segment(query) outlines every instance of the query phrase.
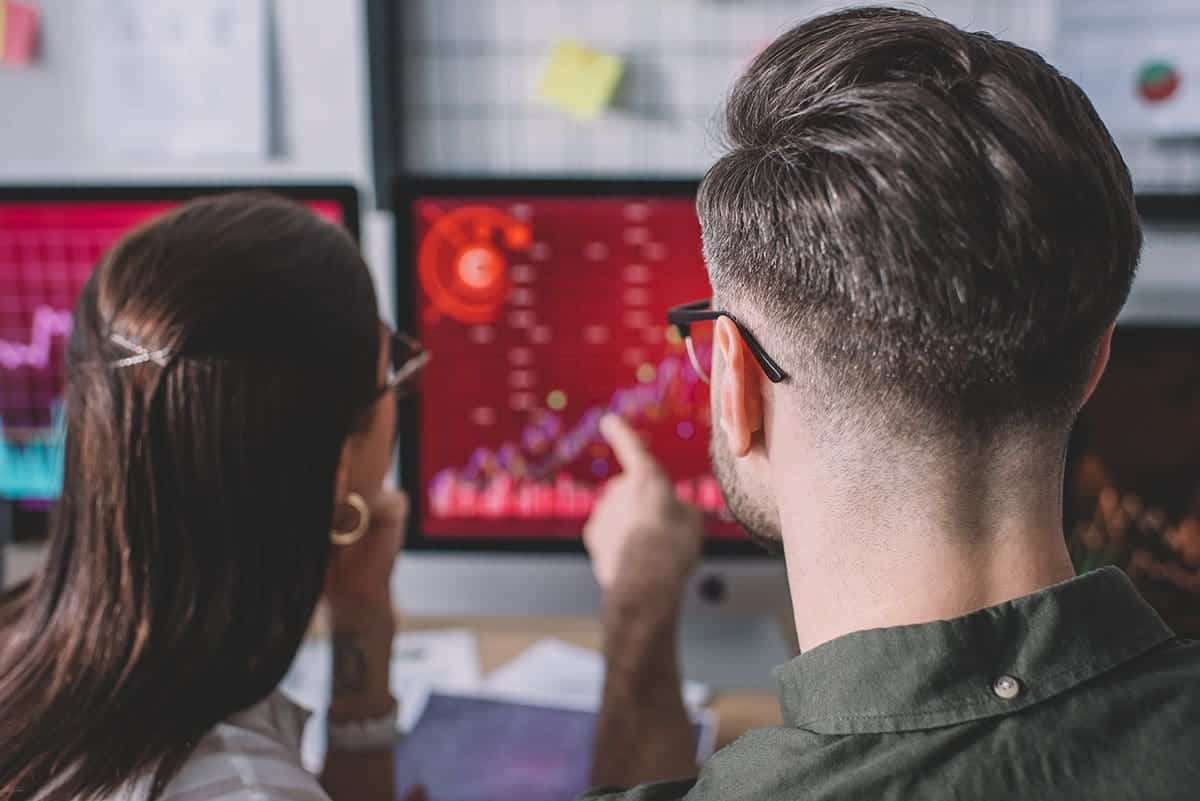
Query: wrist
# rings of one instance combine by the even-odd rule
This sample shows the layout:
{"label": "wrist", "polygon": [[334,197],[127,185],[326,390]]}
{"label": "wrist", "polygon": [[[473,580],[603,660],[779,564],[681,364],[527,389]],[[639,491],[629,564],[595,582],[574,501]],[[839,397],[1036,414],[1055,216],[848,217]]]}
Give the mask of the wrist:
{"label": "wrist", "polygon": [[389,750],[394,746],[398,738],[398,706],[394,700],[380,710],[369,715],[351,719],[340,719],[330,715],[326,728],[328,749],[332,751],[348,751],[355,752]]}
{"label": "wrist", "polygon": [[636,685],[649,687],[665,681],[669,684],[678,682],[678,629],[681,607],[677,598],[672,602],[662,599],[652,603],[635,604],[618,597],[606,601],[603,614],[604,644],[609,673],[621,674]]}
{"label": "wrist", "polygon": [[621,571],[604,591],[603,608],[606,627],[627,627],[635,624],[643,628],[659,629],[674,625],[679,618],[688,586],[690,568],[680,565],[655,564],[652,560],[645,560],[637,571]]}
{"label": "wrist", "polygon": [[335,634],[339,632],[362,633],[394,633],[396,629],[396,615],[389,599],[358,597],[356,598],[339,598],[326,600],[329,629]]}
{"label": "wrist", "polygon": [[665,586],[661,584],[641,586],[619,581],[605,591],[602,606],[602,622],[606,637],[617,635],[648,640],[673,632],[682,613],[683,599],[682,587]]}
{"label": "wrist", "polygon": [[398,702],[388,691],[367,697],[357,697],[353,699],[334,698],[328,711],[328,721],[335,723],[351,723],[363,721],[371,721],[388,717],[396,718],[398,711]]}
{"label": "wrist", "polygon": [[390,691],[390,667],[392,643],[395,631],[395,620],[391,609],[375,605],[368,607],[342,607],[331,611],[331,633],[333,657],[333,684],[329,720],[346,721],[374,719],[386,714],[395,704]]}

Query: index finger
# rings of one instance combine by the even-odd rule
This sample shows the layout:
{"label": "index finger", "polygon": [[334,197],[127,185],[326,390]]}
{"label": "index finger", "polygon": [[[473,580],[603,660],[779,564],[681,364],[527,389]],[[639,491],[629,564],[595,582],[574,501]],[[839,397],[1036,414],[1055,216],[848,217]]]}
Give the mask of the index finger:
{"label": "index finger", "polygon": [[600,421],[600,429],[622,467],[626,472],[658,472],[658,466],[635,431],[620,416],[609,414]]}

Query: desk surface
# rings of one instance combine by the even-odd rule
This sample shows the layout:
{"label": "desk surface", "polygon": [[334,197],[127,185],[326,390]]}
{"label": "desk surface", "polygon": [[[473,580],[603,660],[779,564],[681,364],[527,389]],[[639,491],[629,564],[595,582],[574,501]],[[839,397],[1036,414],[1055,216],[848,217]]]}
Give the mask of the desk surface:
{"label": "desk surface", "polygon": [[[481,668],[485,675],[515,657],[540,638],[553,637],[584,647],[599,650],[602,642],[602,633],[598,622],[592,619],[555,617],[533,618],[488,617],[454,618],[402,617],[401,627],[409,630],[455,628],[465,628],[475,632],[479,642]],[[759,691],[714,692],[711,706],[719,715],[718,747],[723,747],[751,729],[780,725],[781,720],[777,699],[770,693]]]}
{"label": "desk surface", "polygon": [[[552,636],[583,647],[601,650],[602,634],[598,621],[588,618],[556,617],[522,618],[500,617],[481,617],[459,618],[401,616],[400,626],[411,630],[426,629],[465,628],[474,632],[478,638],[482,671],[486,674],[515,657],[539,639]],[[718,747],[722,747],[751,729],[780,725],[781,719],[777,700],[773,694],[760,691],[735,691],[714,694],[711,705],[719,716]],[[40,546],[10,546],[9,583],[20,580],[30,575],[42,557],[44,549]]]}

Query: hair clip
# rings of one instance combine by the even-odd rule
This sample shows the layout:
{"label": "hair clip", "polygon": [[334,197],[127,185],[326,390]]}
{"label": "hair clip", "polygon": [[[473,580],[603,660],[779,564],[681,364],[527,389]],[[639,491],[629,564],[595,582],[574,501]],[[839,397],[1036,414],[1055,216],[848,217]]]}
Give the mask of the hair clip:
{"label": "hair clip", "polygon": [[164,348],[152,351],[116,333],[111,333],[109,339],[116,345],[129,351],[134,355],[111,362],[110,367],[119,369],[152,361],[160,367],[166,367],[171,353],[170,348]]}

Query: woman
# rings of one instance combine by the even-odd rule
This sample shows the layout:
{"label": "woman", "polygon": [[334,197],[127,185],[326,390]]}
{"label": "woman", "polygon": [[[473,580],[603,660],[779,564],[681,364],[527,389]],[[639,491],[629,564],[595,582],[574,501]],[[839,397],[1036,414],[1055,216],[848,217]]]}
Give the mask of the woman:
{"label": "woman", "polygon": [[404,529],[405,499],[381,489],[394,446],[396,395],[425,359],[416,345],[381,325],[369,273],[348,234],[290,202],[264,195],[231,195],[196,201],[131,233],[100,263],[78,302],[68,358],[65,484],[44,568],[30,583],[6,594],[0,610],[0,799],[321,799],[322,787],[300,767],[298,741],[304,715],[274,691],[297,651],[322,592],[328,604],[335,645],[335,682],[324,787],[333,798],[391,799],[395,704],[388,690],[388,660],[394,625],[387,584]]}

